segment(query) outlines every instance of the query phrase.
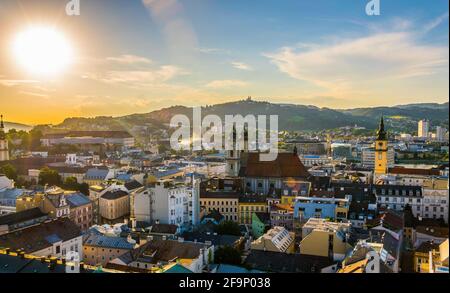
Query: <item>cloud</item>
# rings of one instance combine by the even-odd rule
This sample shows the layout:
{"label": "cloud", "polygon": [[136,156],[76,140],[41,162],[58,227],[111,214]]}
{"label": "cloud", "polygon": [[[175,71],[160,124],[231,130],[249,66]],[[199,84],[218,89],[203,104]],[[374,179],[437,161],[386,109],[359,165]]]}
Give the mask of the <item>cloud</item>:
{"label": "cloud", "polygon": [[142,2],[149,12],[156,23],[161,26],[166,40],[170,50],[176,53],[181,53],[186,54],[190,52],[193,52],[198,48],[197,43],[198,43],[196,34],[193,27],[188,19],[185,17],[183,5],[177,0],[142,0]]}
{"label": "cloud", "polygon": [[43,94],[34,92],[26,91],[19,91],[19,94],[21,94],[29,96],[39,97],[43,98],[47,98],[50,96],[47,94]]}
{"label": "cloud", "polygon": [[248,83],[243,81],[237,80],[214,80],[205,85],[206,87],[211,88],[217,89],[221,88],[240,87],[244,87],[248,85]]}
{"label": "cloud", "polygon": [[149,59],[144,57],[133,55],[124,54],[116,57],[107,57],[106,60],[109,61],[125,64],[151,64],[152,62],[153,61]]}
{"label": "cloud", "polygon": [[115,70],[107,71],[103,73],[86,73],[81,78],[95,80],[103,82],[112,84],[119,83],[132,87],[154,85],[160,84],[166,82],[179,76],[189,74],[188,72],[176,66],[170,65],[165,65],[153,70]]}
{"label": "cloud", "polygon": [[241,62],[233,61],[235,62],[231,62],[231,64],[234,68],[242,70],[249,71],[253,70],[253,68],[247,64],[246,64],[242,62]]}
{"label": "cloud", "polygon": [[231,54],[231,51],[223,49],[217,48],[213,48],[201,47],[196,49],[198,50],[198,51],[205,54],[224,54],[228,55]]}
{"label": "cloud", "polygon": [[0,84],[5,86],[10,87],[21,85],[30,84],[35,84],[40,82],[36,80],[14,80],[4,79],[0,79]]}
{"label": "cloud", "polygon": [[413,32],[391,32],[389,33],[377,33],[359,38],[342,40],[329,44],[322,44],[308,48],[286,47],[280,48],[277,52],[263,54],[282,72],[295,79],[309,82],[321,88],[328,90],[327,95],[343,94],[359,90],[364,91],[368,90],[367,84],[375,84],[382,87],[384,82],[390,79],[401,79],[435,74],[444,72],[448,72],[448,48],[443,46],[423,45],[419,44]]}
{"label": "cloud", "polygon": [[424,26],[423,31],[425,33],[426,33],[432,30],[437,27],[450,17],[448,12],[446,12],[433,20]]}

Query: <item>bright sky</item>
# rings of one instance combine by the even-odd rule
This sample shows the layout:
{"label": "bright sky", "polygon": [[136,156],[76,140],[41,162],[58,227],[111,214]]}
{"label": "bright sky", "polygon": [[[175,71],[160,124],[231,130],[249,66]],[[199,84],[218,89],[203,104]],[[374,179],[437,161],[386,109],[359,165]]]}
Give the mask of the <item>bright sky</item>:
{"label": "bright sky", "polygon": [[[381,0],[381,15],[368,17],[365,13],[366,0],[260,0],[256,1],[228,0],[81,0],[81,15],[69,17],[65,13],[66,0],[0,0],[0,108],[7,121],[30,123],[58,123],[67,117],[81,116],[118,115],[149,112],[153,110],[174,105],[205,105],[241,99],[251,95],[255,99],[283,103],[310,104],[323,107],[342,108],[427,102],[446,102],[449,96],[449,39],[448,0]],[[50,76],[41,74],[42,70],[24,70],[16,56],[12,43],[27,27],[54,27],[70,45],[73,60],[56,74]],[[36,49],[47,45],[54,50],[53,42],[36,43]],[[59,54],[51,53],[56,61]],[[41,60],[31,64],[43,64]]]}

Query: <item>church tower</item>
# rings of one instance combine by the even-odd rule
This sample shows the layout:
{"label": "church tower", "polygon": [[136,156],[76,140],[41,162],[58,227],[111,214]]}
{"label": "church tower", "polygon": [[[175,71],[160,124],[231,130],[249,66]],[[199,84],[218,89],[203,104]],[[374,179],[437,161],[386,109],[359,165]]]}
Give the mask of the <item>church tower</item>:
{"label": "church tower", "polygon": [[379,127],[377,133],[377,137],[375,143],[375,174],[386,174],[388,171],[388,143],[387,134],[384,128],[384,121],[382,116],[380,122]]}
{"label": "church tower", "polygon": [[238,150],[237,145],[240,138],[238,138],[235,126],[233,128],[232,137],[227,139],[232,139],[233,145],[233,150],[227,150],[225,160],[226,158],[226,174],[231,177],[238,177],[241,166],[241,161],[242,155],[248,152],[248,129],[244,126],[244,150]]}
{"label": "church tower", "polygon": [[0,118],[0,162],[3,161],[8,161],[9,159],[8,141],[4,129],[3,115],[1,115]]}

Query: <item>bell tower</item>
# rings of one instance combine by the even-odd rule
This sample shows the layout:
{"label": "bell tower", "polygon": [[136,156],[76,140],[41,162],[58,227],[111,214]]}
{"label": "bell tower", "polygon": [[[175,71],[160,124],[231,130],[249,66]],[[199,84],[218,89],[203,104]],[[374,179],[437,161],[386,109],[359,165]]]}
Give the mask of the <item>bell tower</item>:
{"label": "bell tower", "polygon": [[379,127],[377,133],[377,137],[375,143],[375,165],[374,171],[375,169],[375,174],[386,174],[388,171],[388,143],[387,134],[384,128],[384,122],[383,117],[381,117]]}
{"label": "bell tower", "polygon": [[9,155],[8,142],[4,128],[3,115],[0,115],[0,161],[8,161],[9,159]]}
{"label": "bell tower", "polygon": [[248,145],[248,131],[247,127],[244,127],[244,134],[243,132],[244,140],[244,149],[240,150],[236,147],[240,138],[237,133],[235,125],[233,128],[232,136],[228,139],[232,140],[233,146],[233,150],[227,150],[225,160],[226,158],[226,175],[233,177],[238,177],[241,165],[241,158],[243,153],[247,153],[249,148]]}

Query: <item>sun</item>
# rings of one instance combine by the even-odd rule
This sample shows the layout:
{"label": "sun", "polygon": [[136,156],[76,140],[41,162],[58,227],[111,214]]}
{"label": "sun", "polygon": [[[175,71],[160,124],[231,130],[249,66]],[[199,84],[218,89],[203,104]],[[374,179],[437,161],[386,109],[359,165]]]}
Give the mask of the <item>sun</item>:
{"label": "sun", "polygon": [[18,64],[30,74],[43,77],[48,76],[53,76],[57,74],[62,73],[73,60],[73,50],[70,44],[63,34],[54,28],[42,26],[29,28],[19,33],[16,37],[13,43],[13,53]]}

